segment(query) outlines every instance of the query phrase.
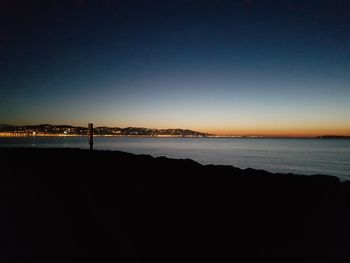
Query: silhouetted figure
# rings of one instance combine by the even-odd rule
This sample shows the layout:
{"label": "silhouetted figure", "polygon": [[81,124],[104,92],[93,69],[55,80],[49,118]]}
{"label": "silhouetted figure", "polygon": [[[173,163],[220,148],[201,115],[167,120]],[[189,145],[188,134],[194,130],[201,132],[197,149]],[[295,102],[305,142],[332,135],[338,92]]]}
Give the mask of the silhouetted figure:
{"label": "silhouetted figure", "polygon": [[89,140],[90,150],[93,150],[93,143],[94,145],[93,140],[93,125],[94,124],[90,123],[88,125],[88,132]]}

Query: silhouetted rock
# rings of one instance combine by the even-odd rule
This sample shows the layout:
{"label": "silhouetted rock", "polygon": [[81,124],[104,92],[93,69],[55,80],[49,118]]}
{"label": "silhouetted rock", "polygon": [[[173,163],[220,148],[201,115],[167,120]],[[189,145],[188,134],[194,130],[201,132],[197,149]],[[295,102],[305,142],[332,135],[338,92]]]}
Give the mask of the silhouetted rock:
{"label": "silhouetted rock", "polygon": [[272,174],[265,171],[250,169],[244,170],[230,166],[201,165],[191,160],[179,160],[107,151],[91,151],[75,149],[10,149],[0,148],[1,175],[0,180],[0,237],[1,245],[0,262],[200,262],[204,261],[219,262],[350,262],[350,208],[348,203],[350,199],[350,182],[340,182],[337,177],[319,175],[309,176],[286,174]]}

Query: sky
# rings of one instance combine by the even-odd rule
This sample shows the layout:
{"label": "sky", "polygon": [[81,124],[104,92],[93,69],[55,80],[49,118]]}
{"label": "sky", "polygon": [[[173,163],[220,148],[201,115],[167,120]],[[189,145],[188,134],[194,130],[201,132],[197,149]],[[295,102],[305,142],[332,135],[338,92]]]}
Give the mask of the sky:
{"label": "sky", "polygon": [[269,1],[260,0],[172,1],[16,1],[0,1],[0,123],[19,125],[48,123],[86,126],[88,122],[93,122],[95,126],[166,128],[182,128],[223,135],[309,136],[330,134],[335,135],[350,135],[350,1],[301,1],[291,0]]}

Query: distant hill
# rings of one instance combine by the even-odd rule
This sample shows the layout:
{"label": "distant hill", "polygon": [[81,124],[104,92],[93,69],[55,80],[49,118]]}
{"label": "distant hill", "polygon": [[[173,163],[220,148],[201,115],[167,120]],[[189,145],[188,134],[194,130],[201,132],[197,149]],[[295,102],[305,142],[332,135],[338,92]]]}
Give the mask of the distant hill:
{"label": "distant hill", "polygon": [[[103,126],[94,128],[94,134],[99,135],[107,135],[140,136],[169,136],[192,137],[202,137],[209,136],[210,134],[194,131],[187,129],[153,129],[141,127],[126,127],[128,128],[110,127]],[[73,135],[86,135],[88,131],[87,127],[79,127],[68,125],[59,125],[41,124],[39,125],[16,126],[4,125],[0,126],[0,132],[4,132],[30,134],[34,132],[39,135],[39,134],[52,135],[62,134]]]}

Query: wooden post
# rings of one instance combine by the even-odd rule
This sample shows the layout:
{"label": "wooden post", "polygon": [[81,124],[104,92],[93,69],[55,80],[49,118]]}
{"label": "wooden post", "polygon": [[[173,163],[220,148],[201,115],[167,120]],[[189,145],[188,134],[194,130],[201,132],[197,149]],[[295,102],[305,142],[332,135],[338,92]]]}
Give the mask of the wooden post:
{"label": "wooden post", "polygon": [[93,143],[94,145],[93,140],[93,123],[89,123],[88,126],[88,132],[89,140],[90,150],[93,150]]}

